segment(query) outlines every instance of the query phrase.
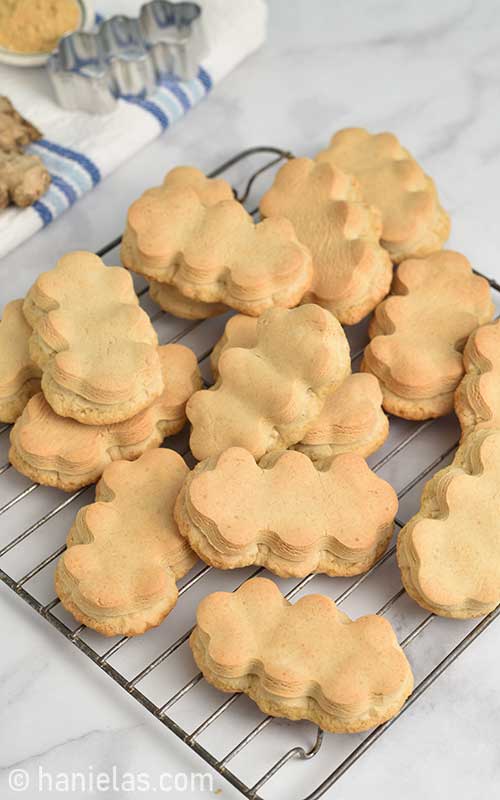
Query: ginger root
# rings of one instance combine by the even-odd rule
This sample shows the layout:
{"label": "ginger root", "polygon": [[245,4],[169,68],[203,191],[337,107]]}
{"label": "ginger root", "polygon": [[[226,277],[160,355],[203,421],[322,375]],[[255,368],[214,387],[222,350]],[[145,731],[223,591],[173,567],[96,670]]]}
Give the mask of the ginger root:
{"label": "ginger root", "polygon": [[51,179],[41,160],[37,156],[17,153],[0,153],[0,208],[6,208],[11,202],[20,207],[29,206],[43,195],[49,186]]}
{"label": "ginger root", "polygon": [[0,150],[7,152],[19,151],[31,142],[41,138],[41,134],[39,130],[18,113],[8,98],[4,96],[0,96]]}

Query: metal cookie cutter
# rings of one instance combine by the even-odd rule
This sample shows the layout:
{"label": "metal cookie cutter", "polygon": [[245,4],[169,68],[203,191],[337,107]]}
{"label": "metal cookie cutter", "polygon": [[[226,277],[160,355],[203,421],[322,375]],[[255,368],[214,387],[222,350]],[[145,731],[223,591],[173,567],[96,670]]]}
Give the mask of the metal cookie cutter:
{"label": "metal cookie cutter", "polygon": [[120,96],[143,98],[154,90],[156,84],[166,77],[189,80],[195,77],[206,48],[201,6],[193,2],[172,3],[167,0],[152,0],[141,7],[138,19],[118,14],[103,22],[95,33],[76,32],[63,37],[47,62],[47,68],[58,102],[67,109],[82,110],[92,113],[106,113],[114,109]]}

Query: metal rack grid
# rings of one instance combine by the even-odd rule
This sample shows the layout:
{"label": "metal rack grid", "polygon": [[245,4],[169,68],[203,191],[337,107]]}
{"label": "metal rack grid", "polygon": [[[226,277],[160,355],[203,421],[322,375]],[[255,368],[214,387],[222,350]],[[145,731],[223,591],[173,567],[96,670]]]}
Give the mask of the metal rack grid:
{"label": "metal rack grid", "polygon": [[[57,597],[42,603],[25,585],[52,565],[65,549],[64,543],[33,566],[19,578],[14,578],[0,567],[0,580],[118,684],[247,798],[254,800],[262,800],[261,789],[291,760],[308,761],[319,753],[327,738],[318,728],[312,746],[296,745],[288,749],[261,775],[250,785],[228,765],[276,719],[266,716],[219,758],[199,738],[234,705],[242,695],[233,693],[189,732],[168,712],[203,679],[200,672],[159,705],[140,684],[186,643],[192,628],[185,632],[130,678],[110,663],[110,659],[128,644],[129,638],[121,637],[101,654],[82,638],[86,629],[83,624],[72,628],[54,613],[60,603]],[[500,614],[500,606],[475,624],[441,660],[421,679],[397,716],[369,732],[303,800],[317,800],[347,772],[458,657]],[[256,155],[271,153],[274,157],[250,175],[243,192],[237,197],[243,202],[247,201],[256,177],[293,154],[277,148],[263,147],[243,151],[213,171],[210,177],[215,177]],[[0,549],[0,561],[59,514],[85,492],[86,488],[73,493],[19,533]],[[412,458],[412,447],[431,425],[439,428],[442,421],[425,421],[415,426],[371,466],[378,472],[400,454]],[[401,500],[426,479],[452,455],[459,441],[454,438],[432,461],[405,482],[397,496]],[[342,603],[371,578],[395,555],[394,543],[379,561],[366,573],[354,579],[345,590],[333,597],[338,605]],[[216,577],[218,571],[205,565],[190,577],[179,589],[179,603],[190,589],[211,576]],[[426,614],[399,642],[406,649],[429,627],[435,618],[433,614]],[[26,502],[39,485],[32,483],[0,506],[0,517],[21,502]],[[180,341],[202,325],[201,320],[184,325],[169,341]],[[318,576],[310,575],[295,583],[285,594],[290,600]],[[405,593],[400,587],[377,611],[385,615]],[[199,355],[200,365],[206,365],[214,340]],[[97,253],[103,257],[119,244],[120,239],[116,239]],[[500,296],[500,284],[488,278],[493,290]],[[0,469],[0,476],[8,474],[11,464],[5,463]],[[0,438],[8,435],[9,425],[0,426]],[[351,358],[356,362],[364,347],[358,347]],[[218,588],[216,582],[206,587],[205,594]],[[178,448],[182,455],[190,457],[185,445]],[[395,523],[399,529],[406,521],[398,517]],[[159,310],[152,318],[156,322],[164,313]],[[244,579],[265,571],[260,567]],[[143,298],[147,288],[141,288],[139,295]]]}

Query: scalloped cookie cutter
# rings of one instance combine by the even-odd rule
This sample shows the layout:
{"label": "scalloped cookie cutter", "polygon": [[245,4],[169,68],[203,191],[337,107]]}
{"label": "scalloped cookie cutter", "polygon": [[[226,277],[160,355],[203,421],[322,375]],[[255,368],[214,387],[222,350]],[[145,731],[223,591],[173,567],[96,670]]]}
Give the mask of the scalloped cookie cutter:
{"label": "scalloped cookie cutter", "polygon": [[47,63],[48,73],[59,104],[65,108],[93,113],[108,113],[116,107],[117,99],[122,96],[145,98],[165,76],[175,79],[189,80],[195,77],[206,48],[202,9],[196,2],[173,3],[168,0],[153,0],[142,6],[137,18],[118,15],[105,20],[94,33],[80,31],[69,34],[60,40],[58,49],[52,53]]}

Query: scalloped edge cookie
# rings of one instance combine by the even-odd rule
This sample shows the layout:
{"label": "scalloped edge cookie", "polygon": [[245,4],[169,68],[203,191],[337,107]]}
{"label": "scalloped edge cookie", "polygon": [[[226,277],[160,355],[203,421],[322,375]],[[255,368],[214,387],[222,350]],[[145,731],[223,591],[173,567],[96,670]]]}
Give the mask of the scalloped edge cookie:
{"label": "scalloped edge cookie", "polygon": [[489,284],[486,279],[473,274],[471,265],[465,257],[455,251],[437,251],[426,259],[411,259],[402,263],[395,273],[391,295],[378,306],[369,327],[370,342],[365,349],[361,370],[373,373],[379,379],[383,394],[383,404],[386,411],[407,419],[420,420],[442,416],[453,411],[454,392],[463,375],[462,351],[471,332],[479,325],[491,320],[494,310]]}
{"label": "scalloped edge cookie", "polygon": [[302,597],[293,605],[288,602],[274,582],[264,578],[254,578],[246,582],[233,593],[216,592],[203,599],[197,608],[197,623],[189,641],[195,661],[207,681],[224,692],[244,692],[255,702],[263,713],[293,720],[308,719],[324,730],[336,733],[353,733],[363,731],[380,724],[396,715],[413,689],[413,675],[406,656],[398,644],[394,630],[387,620],[374,614],[352,620],[324,595],[312,594]]}
{"label": "scalloped edge cookie", "polygon": [[356,575],[366,571],[381,557],[391,539],[398,502],[393,488],[372,472],[362,457],[352,453],[343,454],[315,466],[306,455],[292,450],[276,452],[256,463],[249,451],[235,447],[227,450],[219,456],[200,463],[186,478],[176,502],[175,517],[180,530],[192,547],[207,564],[224,570],[259,564],[282,577],[303,577],[313,572],[345,576]]}
{"label": "scalloped edge cookie", "polygon": [[310,289],[305,293],[303,301],[316,303],[332,312],[342,324],[352,325],[364,318],[389,292],[392,276],[392,262],[387,252],[379,243],[382,227],[380,212],[362,201],[361,188],[356,180],[327,163],[320,163],[307,158],[295,158],[284,164],[278,172],[271,187],[260,200],[260,212],[266,219],[282,215],[292,222],[298,239],[310,249],[313,265],[313,280]]}
{"label": "scalloped edge cookie", "polygon": [[159,446],[165,438],[179,432],[186,423],[185,407],[188,399],[202,384],[196,357],[190,349],[178,344],[168,344],[158,348],[165,381],[164,393],[148,408],[126,421],[107,426],[82,425],[71,418],[57,417],[40,392],[31,399],[11,431],[9,459],[18,471],[36,482],[67,491],[73,491],[98,480],[106,466],[112,461],[120,459],[135,460],[145,451]]}
{"label": "scalloped edge cookie", "polygon": [[42,389],[47,401],[58,416],[69,417],[87,425],[101,425],[121,422],[137,414],[151,404],[163,392],[163,381],[156,333],[147,314],[139,305],[130,274],[122,267],[107,267],[96,254],[76,250],[62,257],[53,269],[40,274],[26,296],[23,306],[25,317],[33,329],[29,344],[30,356],[42,371]]}
{"label": "scalloped edge cookie", "polygon": [[449,217],[440,204],[434,181],[423,170],[407,150],[403,148],[395,135],[388,132],[373,134],[362,128],[347,128],[337,132],[331,139],[328,147],[317,155],[316,159],[321,162],[325,161],[356,177],[360,183],[365,201],[381,210],[383,226],[381,244],[389,253],[394,263],[399,263],[409,258],[424,257],[441,248],[449,235],[451,222]]}
{"label": "scalloped edge cookie", "polygon": [[175,498],[189,469],[179,454],[167,449],[154,449],[146,452],[134,462],[116,461],[106,467],[96,489],[95,502],[80,509],[67,538],[67,549],[58,561],[55,573],[56,592],[63,606],[81,623],[106,636],[136,636],[160,624],[176,604],[178,593],[176,582],[189,571],[197,559],[178,530],[173,515]]}

